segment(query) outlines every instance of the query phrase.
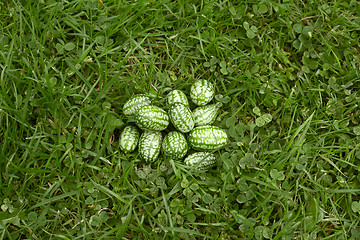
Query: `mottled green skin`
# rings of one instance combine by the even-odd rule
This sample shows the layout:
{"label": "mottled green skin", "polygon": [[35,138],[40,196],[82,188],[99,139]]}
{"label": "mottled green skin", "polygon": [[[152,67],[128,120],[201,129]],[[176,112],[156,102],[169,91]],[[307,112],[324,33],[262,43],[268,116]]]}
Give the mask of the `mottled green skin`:
{"label": "mottled green skin", "polygon": [[210,125],[211,124],[215,121],[216,117],[218,114],[220,108],[218,104],[211,104],[209,105],[198,107],[197,108],[193,110],[193,114],[195,125],[196,126]]}
{"label": "mottled green skin", "polygon": [[210,102],[213,98],[215,93],[215,90],[213,84],[206,80],[198,80],[191,86],[190,93],[190,97],[193,102],[197,105],[199,106],[203,106]]}
{"label": "mottled green skin", "polygon": [[182,133],[174,131],[172,131],[167,134],[164,138],[162,144],[162,151],[165,155],[171,159],[182,159],[186,154],[188,149],[188,145],[185,137]]}
{"label": "mottled green skin", "polygon": [[140,129],[154,131],[161,131],[167,128],[167,127],[169,123],[169,117],[166,112],[162,109],[156,106],[152,105],[147,105],[139,108],[135,121],[136,124]]}
{"label": "mottled green skin", "polygon": [[162,139],[162,137],[161,132],[148,131],[144,131],[146,132],[143,132],[139,140],[139,150],[138,150],[141,157],[145,162],[150,163],[156,161],[159,155],[161,147]]}
{"label": "mottled green skin", "polygon": [[137,147],[140,135],[138,128],[134,126],[130,125],[126,127],[125,127],[122,132],[120,136],[120,148],[123,152],[128,153],[133,152],[136,148]]}
{"label": "mottled green skin", "polygon": [[216,163],[216,158],[214,155],[214,154],[206,152],[198,152],[191,154],[185,158],[184,163],[185,165],[190,167],[194,170],[199,171],[205,171],[209,169],[215,165]]}
{"label": "mottled green skin", "polygon": [[170,106],[175,103],[178,102],[180,102],[187,106],[189,106],[189,104],[188,100],[186,96],[182,91],[178,90],[172,90],[167,96],[167,105]]}
{"label": "mottled green skin", "polygon": [[188,106],[185,105],[179,102],[176,102],[170,106],[168,111],[170,119],[175,128],[179,131],[183,133],[186,133],[190,131],[194,128],[194,121],[192,113]]}
{"label": "mottled green skin", "polygon": [[228,138],[226,132],[222,129],[218,127],[214,126],[198,126],[200,127],[196,127],[189,133],[188,138],[188,142],[191,148],[195,150],[204,151],[210,151],[217,150],[225,146],[227,142]]}
{"label": "mottled green skin", "polygon": [[138,109],[142,106],[151,104],[151,99],[147,96],[143,94],[139,94],[132,97],[124,104],[123,109],[123,113],[127,116],[135,116],[137,112]]}

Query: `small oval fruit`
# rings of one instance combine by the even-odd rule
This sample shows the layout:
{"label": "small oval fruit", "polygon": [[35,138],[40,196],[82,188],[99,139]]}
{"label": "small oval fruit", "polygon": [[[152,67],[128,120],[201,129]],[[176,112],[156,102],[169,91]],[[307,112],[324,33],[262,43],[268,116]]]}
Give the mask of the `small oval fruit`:
{"label": "small oval fruit", "polygon": [[186,96],[182,91],[178,90],[174,90],[169,93],[168,92],[167,99],[167,105],[169,106],[173,104],[173,103],[180,102],[187,106],[189,106],[189,104],[188,100]]}
{"label": "small oval fruit", "polygon": [[141,157],[144,161],[150,163],[155,161],[158,157],[160,152],[162,140],[162,137],[161,132],[149,131],[144,131],[140,137],[139,142],[139,150],[138,150]]}
{"label": "small oval fruit", "polygon": [[134,126],[130,125],[124,128],[120,136],[120,148],[123,152],[128,153],[133,152],[136,148],[137,147],[140,135],[138,128]]}
{"label": "small oval fruit", "polygon": [[167,134],[164,138],[162,144],[162,150],[164,154],[168,157],[172,159],[182,159],[186,154],[188,149],[188,145],[185,136],[181,133],[176,131],[172,131]]}
{"label": "small oval fruit", "polygon": [[196,127],[189,133],[188,138],[188,142],[191,148],[195,150],[204,151],[208,151],[217,150],[226,145],[228,138],[226,132],[222,129],[218,127],[214,126],[198,126],[200,127]]}
{"label": "small oval fruit", "polygon": [[185,158],[184,163],[185,165],[190,167],[194,170],[199,171],[205,171],[209,169],[214,166],[216,162],[216,158],[214,155],[214,154],[206,152],[196,152],[192,154],[191,154]]}
{"label": "small oval fruit", "polygon": [[182,103],[178,102],[176,102],[170,106],[168,111],[170,119],[175,128],[179,131],[183,133],[186,133],[190,131],[194,128],[194,121],[192,113],[188,106],[187,106]]}
{"label": "small oval fruit", "polygon": [[151,104],[151,100],[150,97],[149,97],[144,94],[137,94],[139,95],[135,95],[132,97],[124,104],[123,109],[123,113],[127,116],[135,116],[138,109],[142,106]]}
{"label": "small oval fruit", "polygon": [[190,97],[191,99],[196,105],[201,106],[205,105],[210,102],[213,98],[215,93],[215,90],[213,84],[206,80],[197,80],[191,87],[190,93]]}
{"label": "small oval fruit", "polygon": [[211,104],[209,105],[198,107],[197,108],[193,110],[193,114],[195,125],[198,126],[208,125],[212,124],[215,120],[220,108],[220,105],[218,104]]}
{"label": "small oval fruit", "polygon": [[146,105],[144,106],[143,106],[138,109],[135,121],[136,124],[139,128],[144,130],[159,131],[166,129],[169,123],[169,117],[166,112],[162,109],[156,106],[152,105]]}

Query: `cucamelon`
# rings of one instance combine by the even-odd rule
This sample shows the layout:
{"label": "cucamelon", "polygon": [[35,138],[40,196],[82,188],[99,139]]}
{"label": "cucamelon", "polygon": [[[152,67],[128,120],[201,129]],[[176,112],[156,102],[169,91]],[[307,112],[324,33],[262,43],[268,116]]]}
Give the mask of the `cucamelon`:
{"label": "cucamelon", "polygon": [[137,126],[141,129],[146,130],[157,131],[161,131],[167,128],[167,127],[169,123],[169,117],[166,112],[162,109],[156,106],[152,105],[147,105],[140,107],[137,112],[136,119],[135,121]]}
{"label": "cucamelon", "polygon": [[164,138],[162,144],[162,150],[164,154],[168,157],[172,159],[179,159],[183,158],[186,154],[188,149],[188,145],[185,136],[181,133],[176,131],[172,131],[167,134]]}
{"label": "cucamelon", "polygon": [[211,104],[209,105],[201,106],[194,109],[193,112],[194,121],[196,126],[199,126],[208,125],[212,124],[215,120],[220,108],[220,105],[218,104]]}
{"label": "cucamelon", "polygon": [[210,151],[219,149],[224,146],[226,145],[228,138],[226,132],[222,129],[218,127],[214,126],[198,126],[200,127],[196,127],[189,133],[188,138],[188,142],[191,148],[195,150],[204,151]]}
{"label": "cucamelon", "polygon": [[178,102],[176,102],[170,106],[168,111],[170,119],[175,128],[179,131],[183,133],[186,133],[192,130],[194,126],[194,121],[192,113],[188,106],[187,106],[182,103]]}
{"label": "cucamelon", "polygon": [[139,95],[135,95],[132,97],[124,104],[123,109],[123,113],[127,116],[135,116],[138,109],[142,106],[151,104],[151,99],[147,96],[144,94],[137,94]]}
{"label": "cucamelon", "polygon": [[200,171],[203,170],[207,170],[214,166],[216,162],[216,158],[214,155],[214,154],[207,152],[196,152],[189,155],[185,158],[184,163],[185,165],[190,167],[194,170]]}
{"label": "cucamelon", "polygon": [[162,137],[161,132],[149,131],[144,131],[140,137],[138,150],[141,157],[144,161],[150,163],[155,161],[158,157],[160,152],[162,140]]}
{"label": "cucamelon", "polygon": [[130,125],[124,128],[120,136],[120,148],[123,152],[128,153],[133,152],[136,148],[137,147],[140,135],[138,128],[134,126]]}
{"label": "cucamelon", "polygon": [[186,96],[182,91],[178,90],[174,90],[169,93],[168,92],[167,99],[167,105],[169,106],[176,102],[180,102],[187,106],[189,106],[189,104],[188,100]]}
{"label": "cucamelon", "polygon": [[190,93],[190,97],[191,99],[196,105],[201,106],[205,105],[211,101],[214,96],[215,92],[215,90],[213,84],[206,80],[198,80],[191,86]]}

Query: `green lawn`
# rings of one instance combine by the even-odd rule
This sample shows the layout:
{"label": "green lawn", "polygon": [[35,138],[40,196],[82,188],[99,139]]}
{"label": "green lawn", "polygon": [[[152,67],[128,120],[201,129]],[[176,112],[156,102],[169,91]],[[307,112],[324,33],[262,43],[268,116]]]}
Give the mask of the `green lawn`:
{"label": "green lawn", "polygon": [[[312,1],[290,0],[239,1],[219,0],[140,0],[136,1],[108,0],[7,0],[0,3],[0,239],[241,239],[360,239],[360,18],[360,2],[355,0]],[[130,120],[122,114],[123,104],[134,94],[145,93],[151,95],[156,106],[164,106],[167,93],[174,89],[183,90],[188,96],[192,83],[198,79],[206,79],[215,84],[216,93],[215,102],[222,102],[221,111],[214,125],[226,130],[229,137],[228,145],[216,153],[218,160],[216,166],[207,172],[192,172],[179,161],[170,160],[162,156],[152,164],[143,163],[137,152],[125,154],[119,150],[119,134]]]}

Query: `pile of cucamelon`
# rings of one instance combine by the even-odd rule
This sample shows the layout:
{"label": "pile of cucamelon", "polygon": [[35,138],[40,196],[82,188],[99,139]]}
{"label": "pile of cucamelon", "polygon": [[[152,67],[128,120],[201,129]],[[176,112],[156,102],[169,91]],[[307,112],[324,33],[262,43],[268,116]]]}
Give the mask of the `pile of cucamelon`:
{"label": "pile of cucamelon", "polygon": [[[220,108],[220,104],[209,104],[214,97],[215,91],[213,84],[206,80],[198,80],[191,86],[190,93],[190,98],[197,107],[191,112],[187,97],[181,90],[174,90],[169,93],[166,100],[167,106],[167,111],[152,104],[151,98],[143,94],[139,94],[132,97],[124,104],[123,111],[124,115],[128,117],[135,117],[135,125],[129,125],[124,128],[120,136],[120,147],[123,152],[128,153],[133,152],[138,146],[138,151],[142,159],[146,162],[150,163],[156,161],[161,151],[168,159],[179,160],[185,157],[184,164],[195,169],[202,170],[206,170],[212,167],[216,162],[216,156],[212,153],[226,145],[228,138],[226,133],[223,129],[211,125],[215,120]],[[170,122],[177,131],[170,131],[163,137],[162,131],[168,128]],[[195,152],[186,156],[191,147]],[[143,131],[140,135],[139,127]]]}

